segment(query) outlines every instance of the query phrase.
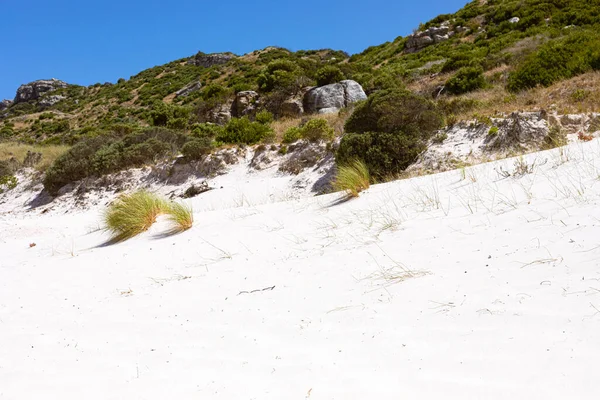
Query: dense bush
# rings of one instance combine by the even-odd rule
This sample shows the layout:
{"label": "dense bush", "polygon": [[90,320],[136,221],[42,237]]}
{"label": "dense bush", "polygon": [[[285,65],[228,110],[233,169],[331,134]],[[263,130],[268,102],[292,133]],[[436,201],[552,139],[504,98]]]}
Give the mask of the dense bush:
{"label": "dense bush", "polygon": [[456,74],[447,81],[445,86],[447,91],[452,94],[461,94],[473,91],[485,87],[486,83],[483,74],[483,67],[464,67],[459,70],[457,74]]}
{"label": "dense bush", "polygon": [[214,138],[223,132],[224,127],[219,125],[208,123],[199,123],[193,125],[191,129],[192,136],[196,138]]}
{"label": "dense bush", "polygon": [[339,82],[345,79],[343,72],[342,72],[338,66],[326,66],[318,70],[316,74],[317,85],[322,86],[330,84]]}
{"label": "dense bush", "polygon": [[91,176],[98,176],[119,171],[124,169],[143,165],[177,153],[189,138],[183,134],[163,129],[149,129],[144,131],[132,133],[121,138],[115,135],[105,135],[87,138],[82,140],[57,159],[47,171],[44,180],[44,187],[52,194],[56,194],[60,188],[69,183]]}
{"label": "dense bush", "polygon": [[348,134],[343,137],[336,155],[336,162],[341,165],[345,164],[358,157],[362,158],[367,165],[372,176],[379,178],[385,178],[402,171],[415,161],[418,156],[426,147],[424,139],[415,133],[402,133],[369,132],[358,134]]}
{"label": "dense bush", "polygon": [[290,60],[283,59],[271,62],[258,77],[257,80],[258,85],[261,91],[268,92],[275,90],[283,90],[293,92],[298,86],[297,82],[301,74],[301,71],[297,64]]}
{"label": "dense bush", "polygon": [[329,126],[328,122],[324,119],[311,119],[303,125],[300,129],[301,133],[301,137],[310,141],[315,142],[323,140],[332,140],[334,137],[334,129]]}
{"label": "dense bush", "polygon": [[297,141],[301,139],[302,137],[302,132],[300,128],[298,127],[290,127],[284,132],[282,140],[283,143],[292,143]]}
{"label": "dense bush", "polygon": [[198,160],[202,158],[206,155],[211,153],[212,147],[212,141],[206,137],[201,138],[195,138],[189,141],[184,144],[181,150],[182,155],[187,159],[192,160]]}
{"label": "dense bush", "polygon": [[534,87],[538,85],[548,86],[557,81],[575,76],[593,69],[600,69],[600,35],[590,31],[576,32],[564,38],[554,40],[545,44],[529,57],[509,76],[508,89],[512,91],[517,91]]}
{"label": "dense bush", "polygon": [[233,144],[255,144],[262,141],[267,141],[272,139],[274,135],[274,132],[269,125],[254,121],[250,121],[246,116],[241,118],[232,118],[222,131],[215,137],[218,142]]}
{"label": "dense bush", "polygon": [[399,131],[406,132],[418,132],[425,136],[429,135],[441,125],[442,117],[433,102],[421,96],[402,89],[381,90],[370,96],[368,100],[358,104],[347,121],[344,130],[351,133],[382,132],[394,133]]}
{"label": "dense bush", "polygon": [[404,90],[387,90],[375,93],[365,102],[358,105],[346,124],[345,128],[347,133],[342,139],[336,155],[336,161],[341,165],[349,163],[356,159],[362,159],[368,166],[372,176],[381,178],[400,172],[410,165],[425,148],[427,141],[436,129],[440,128],[444,118],[432,102],[422,97]]}
{"label": "dense bush", "polygon": [[152,125],[155,126],[168,127],[172,129],[185,129],[188,125],[191,113],[191,109],[188,107],[167,104],[161,101],[156,101],[153,106],[150,115]]}

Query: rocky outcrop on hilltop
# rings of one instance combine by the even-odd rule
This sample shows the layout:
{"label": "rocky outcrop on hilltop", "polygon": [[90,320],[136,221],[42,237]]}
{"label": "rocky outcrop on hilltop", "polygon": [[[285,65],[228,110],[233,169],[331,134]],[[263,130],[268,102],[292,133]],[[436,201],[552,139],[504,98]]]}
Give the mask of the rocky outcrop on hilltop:
{"label": "rocky outcrop on hilltop", "polygon": [[49,80],[39,80],[29,83],[20,86],[17,91],[16,96],[14,100],[14,104],[26,102],[39,99],[43,94],[62,88],[68,87],[68,84],[66,82],[59,80],[53,78]]}
{"label": "rocky outcrop on hilltop", "polygon": [[352,80],[345,80],[340,82],[310,89],[304,96],[303,107],[305,113],[334,113],[341,109],[361,100],[365,100],[367,97],[361,85]]}
{"label": "rocky outcrop on hilltop", "polygon": [[217,53],[207,54],[200,52],[188,61],[188,64],[191,64],[202,67],[207,68],[217,65],[221,65],[225,64],[235,57],[235,55],[231,53]]}
{"label": "rocky outcrop on hilltop", "polygon": [[[455,35],[455,31],[451,30],[451,26],[449,21],[447,21],[436,27],[431,27],[423,31],[419,31],[409,36],[405,45],[405,51],[409,53],[414,53],[428,46],[448,40]],[[463,32],[465,28],[458,27],[457,32]]]}
{"label": "rocky outcrop on hilltop", "polygon": [[0,101],[0,111],[2,111],[10,107],[13,103],[13,101],[4,99],[6,100],[4,100]]}

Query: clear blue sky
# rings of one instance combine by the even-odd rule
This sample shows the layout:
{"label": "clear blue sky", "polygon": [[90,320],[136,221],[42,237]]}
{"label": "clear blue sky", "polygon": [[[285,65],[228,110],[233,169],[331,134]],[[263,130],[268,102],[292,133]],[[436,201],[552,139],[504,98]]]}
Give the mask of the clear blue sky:
{"label": "clear blue sky", "polygon": [[330,48],[356,53],[372,45],[376,45],[410,33],[421,22],[425,22],[439,14],[454,12],[466,4],[468,0],[431,0],[409,1],[385,0],[307,0],[290,2],[262,0],[213,0],[209,1],[167,0],[0,0],[0,29],[3,38],[0,50],[0,98],[12,99],[19,85],[33,80],[53,77],[77,84],[88,85],[98,82],[114,82],[121,77],[127,78],[147,68],[192,55],[198,51],[211,52],[230,51],[241,54],[272,45],[285,47],[292,50]]}

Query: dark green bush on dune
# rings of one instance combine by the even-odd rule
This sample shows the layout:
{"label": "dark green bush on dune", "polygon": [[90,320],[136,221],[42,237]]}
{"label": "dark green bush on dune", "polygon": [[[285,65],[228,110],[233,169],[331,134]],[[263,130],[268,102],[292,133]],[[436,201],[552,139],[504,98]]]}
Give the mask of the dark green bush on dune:
{"label": "dark green bush on dune", "polygon": [[44,180],[44,187],[52,194],[56,194],[60,188],[69,183],[91,176],[100,176],[133,167],[141,166],[155,162],[160,159],[168,156],[177,154],[182,147],[190,138],[186,135],[165,129],[159,129],[155,128],[133,133],[120,138],[116,135],[105,135],[83,139],[55,161],[53,165],[47,170]]}
{"label": "dark green bush on dune", "polygon": [[346,124],[345,128],[347,133],[342,139],[336,157],[337,163],[343,165],[357,159],[364,160],[372,175],[377,178],[383,178],[400,172],[410,165],[425,148],[427,141],[436,130],[442,126],[443,116],[437,109],[434,103],[420,96],[405,90],[398,89],[380,91],[371,96],[368,100],[358,105]]}

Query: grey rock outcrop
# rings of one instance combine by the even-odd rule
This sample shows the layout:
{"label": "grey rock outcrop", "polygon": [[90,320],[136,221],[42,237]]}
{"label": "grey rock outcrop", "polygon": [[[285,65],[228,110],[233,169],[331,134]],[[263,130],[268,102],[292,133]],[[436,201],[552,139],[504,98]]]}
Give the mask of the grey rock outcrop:
{"label": "grey rock outcrop", "polygon": [[2,111],[10,107],[13,103],[13,101],[4,99],[6,100],[4,100],[0,101],[0,111]]}
{"label": "grey rock outcrop", "polygon": [[50,96],[45,96],[40,99],[38,103],[40,106],[45,107],[50,107],[65,99],[67,97],[60,95],[48,95]]}
{"label": "grey rock outcrop", "polygon": [[301,98],[290,98],[282,103],[280,113],[281,111],[281,116],[286,117],[298,117],[303,115],[304,109],[303,102]]}
{"label": "grey rock outcrop", "polygon": [[67,83],[53,78],[49,80],[39,80],[26,84],[22,85],[18,88],[14,102],[16,104],[33,100],[36,100],[42,96],[42,94],[56,90],[61,88],[65,88],[69,85]]}
{"label": "grey rock outcrop", "polygon": [[256,110],[259,103],[259,94],[254,91],[242,91],[237,93],[231,107],[231,115],[235,117],[240,117],[254,114]]}
{"label": "grey rock outcrop", "polygon": [[198,81],[199,82],[194,82],[175,92],[175,98],[188,96],[188,95],[201,89],[202,88],[202,84]]}
{"label": "grey rock outcrop", "polygon": [[358,101],[366,99],[367,97],[361,85],[354,81],[350,80],[345,80],[338,83],[323,86],[310,89],[304,96],[303,106],[306,113],[331,113],[339,111],[340,109]]}
{"label": "grey rock outcrop", "polygon": [[207,54],[200,52],[187,62],[190,64],[206,68],[216,65],[221,65],[225,64],[235,57],[235,55],[231,53],[217,53]]}
{"label": "grey rock outcrop", "polygon": [[223,125],[230,121],[232,116],[231,111],[232,106],[231,102],[227,102],[220,105],[211,111],[207,122],[211,122],[216,124]]}
{"label": "grey rock outcrop", "polygon": [[455,32],[451,30],[450,23],[447,21],[437,27],[431,27],[423,31],[417,32],[409,36],[405,46],[405,51],[408,53],[414,53],[430,45],[442,42],[447,40],[454,36]]}
{"label": "grey rock outcrop", "polygon": [[548,121],[547,123],[548,116],[544,111],[538,112],[517,112],[510,114],[507,118],[499,119],[494,119],[495,124],[498,128],[498,132],[492,135],[488,134],[484,140],[486,151],[496,150],[529,149],[538,148],[547,136],[549,131]]}

